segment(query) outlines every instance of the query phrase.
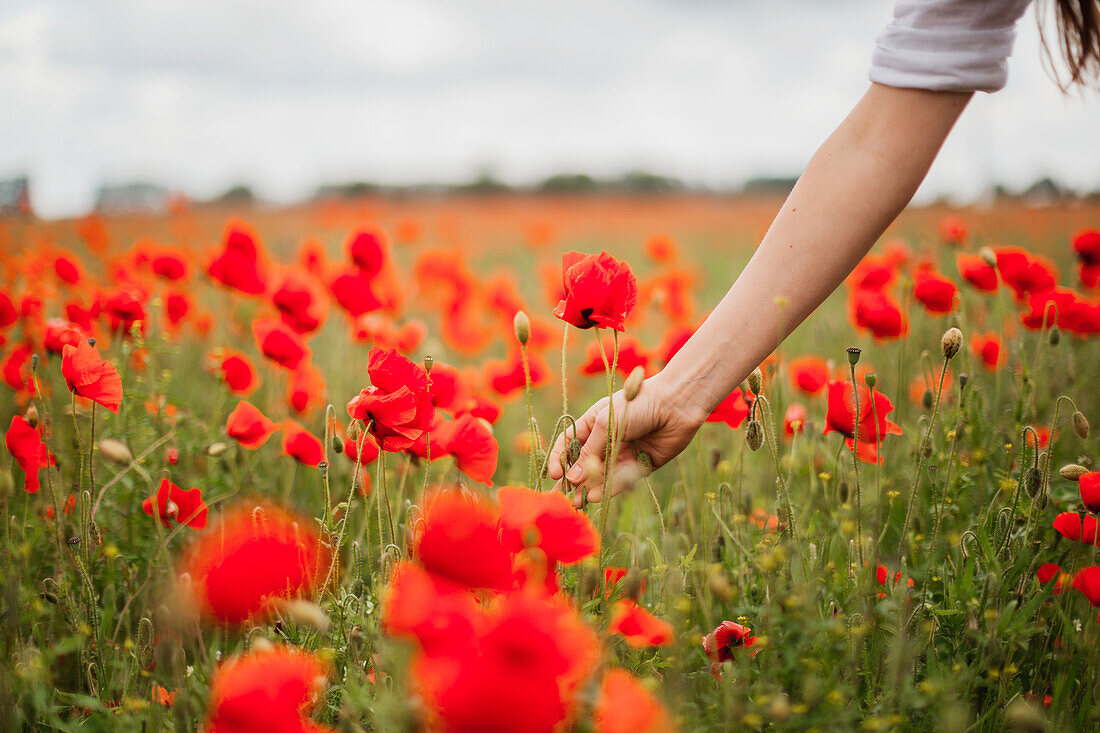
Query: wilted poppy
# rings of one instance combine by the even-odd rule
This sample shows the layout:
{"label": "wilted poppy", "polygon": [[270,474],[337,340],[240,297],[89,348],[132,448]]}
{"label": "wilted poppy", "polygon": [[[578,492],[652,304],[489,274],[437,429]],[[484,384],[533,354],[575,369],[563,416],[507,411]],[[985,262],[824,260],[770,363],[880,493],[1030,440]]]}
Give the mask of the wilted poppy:
{"label": "wilted poppy", "polygon": [[85,340],[75,346],[67,345],[63,349],[62,372],[70,390],[76,395],[92,400],[114,413],[118,414],[122,399],[122,385],[121,378],[113,364],[101,358],[95,348]]}
{"label": "wilted poppy", "polygon": [[621,599],[614,604],[608,628],[610,632],[624,637],[629,646],[638,649],[659,646],[667,646],[673,642],[674,634],[672,626],[666,621],[656,618],[632,599]]}
{"label": "wilted poppy", "polygon": [[615,259],[605,252],[595,255],[587,255],[573,251],[562,254],[562,278],[565,296],[558,304],[554,311],[555,316],[578,328],[605,327],[620,331],[625,330],[625,320],[637,301],[637,282],[628,265]]}
{"label": "wilted poppy", "polygon": [[142,506],[144,513],[151,516],[156,515],[165,527],[182,524],[196,530],[206,528],[209,510],[203,499],[201,489],[196,486],[186,491],[166,478],[162,478],[156,494],[144,500]]}
{"label": "wilted poppy", "polygon": [[224,513],[210,530],[196,536],[180,567],[185,592],[189,593],[205,616],[216,621],[234,624],[261,619],[283,599],[312,596],[319,588],[329,567],[330,556],[314,530],[314,520],[295,516],[273,504],[241,504]]}
{"label": "wilted poppy", "polygon": [[253,405],[245,401],[240,401],[227,419],[227,434],[236,440],[244,447],[250,450],[254,450],[262,446],[272,434],[280,428],[269,419]]}
{"label": "wilted poppy", "polygon": [[41,437],[39,430],[32,427],[22,416],[13,416],[5,437],[6,447],[25,474],[24,487],[28,493],[36,493],[40,487],[38,469],[54,465],[54,461]]}
{"label": "wilted poppy", "polygon": [[333,729],[310,720],[308,714],[321,700],[323,687],[317,684],[326,678],[328,669],[318,658],[302,650],[288,647],[276,647],[268,650],[254,650],[247,655],[231,658],[218,667],[211,681],[209,706],[204,732],[209,733],[330,733]]}

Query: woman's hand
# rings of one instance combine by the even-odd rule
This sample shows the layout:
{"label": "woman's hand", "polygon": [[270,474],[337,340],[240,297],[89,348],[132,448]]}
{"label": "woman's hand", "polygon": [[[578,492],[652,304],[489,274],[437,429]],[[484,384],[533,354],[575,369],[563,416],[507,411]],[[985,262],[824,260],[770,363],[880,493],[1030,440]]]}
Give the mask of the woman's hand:
{"label": "woman's hand", "polygon": [[[614,394],[614,428],[620,443],[616,471],[636,463],[636,451],[648,453],[654,469],[661,467],[681,452],[690,442],[708,415],[687,402],[681,392],[673,388],[659,374],[646,380],[636,398],[627,404],[622,389]],[[605,452],[608,441],[609,399],[605,397],[593,405],[577,420],[575,437],[570,426],[556,440],[548,460],[548,476],[556,481],[555,490],[563,489],[562,454],[574,437],[583,444],[579,455],[563,478],[577,487],[573,503],[582,506],[586,491],[588,501],[599,501],[602,495]],[[612,488],[613,495],[629,487],[632,482],[618,481]]]}

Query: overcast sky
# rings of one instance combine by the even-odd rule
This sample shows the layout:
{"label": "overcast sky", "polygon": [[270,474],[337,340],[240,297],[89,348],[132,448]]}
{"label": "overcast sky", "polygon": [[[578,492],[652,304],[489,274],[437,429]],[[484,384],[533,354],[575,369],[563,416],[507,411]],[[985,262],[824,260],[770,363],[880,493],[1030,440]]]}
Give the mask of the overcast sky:
{"label": "overcast sky", "polygon": [[[643,167],[697,183],[734,184],[754,175],[795,174],[864,90],[875,37],[891,16],[890,0],[295,0],[3,0],[0,12],[0,178],[25,171],[32,176],[34,204],[42,215],[76,214],[90,207],[98,183],[147,179],[207,197],[243,181],[264,196],[284,201],[310,194],[320,182],[367,180],[395,183],[466,180],[486,167],[510,182],[531,182],[554,172],[580,170],[606,175]],[[1021,187],[1044,175],[1086,189],[1100,189],[1100,94],[1064,98],[1043,71],[1033,13],[1022,20],[1007,90],[976,98],[933,169],[921,195],[973,196],[997,180]]]}

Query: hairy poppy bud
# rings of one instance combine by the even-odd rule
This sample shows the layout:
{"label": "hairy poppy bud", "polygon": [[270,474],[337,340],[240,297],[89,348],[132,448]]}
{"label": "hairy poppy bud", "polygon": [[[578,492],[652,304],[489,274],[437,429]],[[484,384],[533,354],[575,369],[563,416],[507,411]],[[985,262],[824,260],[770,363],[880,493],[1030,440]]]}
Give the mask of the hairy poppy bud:
{"label": "hairy poppy bud", "polygon": [[922,395],[921,402],[922,406],[926,409],[931,409],[934,403],[934,395],[930,389],[926,389]]}
{"label": "hairy poppy bud", "polygon": [[1060,332],[1059,328],[1055,324],[1050,330],[1048,334],[1048,341],[1051,346],[1057,346],[1060,341]]}
{"label": "hairy poppy bud", "polygon": [[875,372],[868,372],[864,377],[865,384],[870,388],[874,388],[877,384],[877,376]]}
{"label": "hairy poppy bud", "polygon": [[343,453],[344,449],[344,442],[339,435],[334,434],[332,437],[332,447],[335,453],[339,454]]}
{"label": "hairy poppy bud", "polygon": [[759,420],[754,419],[747,424],[745,437],[747,446],[753,451],[757,451],[762,446],[764,438],[763,427]]}
{"label": "hairy poppy bud", "polygon": [[747,379],[747,385],[750,391],[755,395],[759,395],[762,389],[762,383],[763,377],[762,372],[758,366],[750,374]]}
{"label": "hairy poppy bud", "polygon": [[979,249],[978,254],[984,263],[990,267],[996,267],[996,254],[991,248],[986,246]]}
{"label": "hairy poppy bud", "polygon": [[130,450],[122,441],[112,438],[105,438],[100,440],[98,445],[100,454],[112,462],[122,465],[129,465],[133,460],[133,456]]}
{"label": "hairy poppy bud", "polygon": [[576,462],[580,455],[583,445],[579,439],[573,438],[568,442],[567,454],[568,462],[570,465]]}
{"label": "hairy poppy bud", "polygon": [[951,359],[957,354],[963,343],[963,334],[958,328],[952,327],[945,332],[941,340],[941,349],[945,359]]}
{"label": "hairy poppy bud", "polygon": [[651,456],[645,451],[643,450],[638,452],[636,457],[636,461],[645,474],[647,475],[653,471],[653,464]]}
{"label": "hairy poppy bud", "polygon": [[1088,469],[1085,467],[1078,464],[1067,464],[1059,469],[1060,475],[1065,479],[1073,481],[1078,481],[1081,475],[1088,473]]}
{"label": "hairy poppy bud", "polygon": [[357,443],[361,435],[361,429],[357,420],[353,420],[349,425],[347,431],[347,436],[353,443]]}
{"label": "hairy poppy bud", "polygon": [[529,317],[524,311],[521,310],[516,312],[514,319],[514,332],[517,339],[522,346],[528,343],[530,336],[531,323]]}
{"label": "hairy poppy bud", "polygon": [[1036,506],[1040,511],[1045,510],[1049,503],[1049,497],[1047,493],[1044,492],[1039,494],[1035,497],[1034,502]]}
{"label": "hairy poppy bud", "polygon": [[848,347],[847,350],[848,360],[850,365],[855,366],[858,362],[860,358],[861,354],[861,349],[857,347]]}
{"label": "hairy poppy bud", "polygon": [[1073,414],[1073,425],[1075,433],[1082,439],[1088,439],[1090,432],[1090,425],[1085,415],[1079,411],[1075,411]]}
{"label": "hairy poppy bud", "polygon": [[1032,497],[1037,496],[1041,481],[1041,474],[1038,468],[1033,466],[1026,471],[1023,483],[1025,491]]}
{"label": "hairy poppy bud", "polygon": [[639,394],[644,382],[645,377],[644,368],[639,365],[633,369],[625,380],[623,390],[626,401],[633,401]]}
{"label": "hairy poppy bud", "polygon": [[842,480],[838,484],[838,498],[842,504],[847,502],[849,498],[849,487],[847,482]]}
{"label": "hairy poppy bud", "polygon": [[37,427],[39,420],[39,414],[36,406],[32,403],[28,407],[23,416],[28,425],[33,428]]}
{"label": "hairy poppy bud", "polygon": [[47,590],[43,590],[40,595],[44,599],[48,602],[55,605],[59,602],[58,596],[54,593]]}
{"label": "hairy poppy bud", "polygon": [[216,442],[207,447],[207,455],[211,457],[217,457],[222,455],[226,452],[228,445],[223,442]]}

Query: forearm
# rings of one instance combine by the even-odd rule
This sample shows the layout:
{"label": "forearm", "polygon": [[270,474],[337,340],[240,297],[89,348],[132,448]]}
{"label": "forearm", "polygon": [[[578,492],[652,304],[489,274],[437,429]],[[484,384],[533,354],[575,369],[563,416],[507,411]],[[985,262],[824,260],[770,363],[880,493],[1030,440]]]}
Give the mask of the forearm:
{"label": "forearm", "polygon": [[708,413],[840,284],[914,195],[956,119],[968,102],[971,94],[906,90],[874,85],[814,155],[747,266],[713,312],[658,377],[688,401],[691,409],[701,416]]}

